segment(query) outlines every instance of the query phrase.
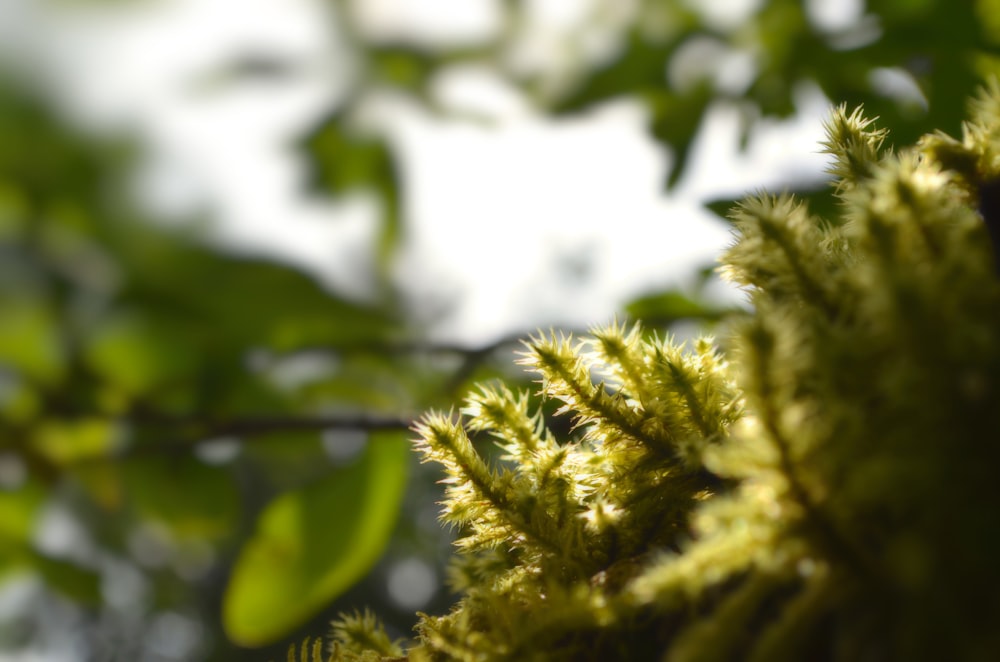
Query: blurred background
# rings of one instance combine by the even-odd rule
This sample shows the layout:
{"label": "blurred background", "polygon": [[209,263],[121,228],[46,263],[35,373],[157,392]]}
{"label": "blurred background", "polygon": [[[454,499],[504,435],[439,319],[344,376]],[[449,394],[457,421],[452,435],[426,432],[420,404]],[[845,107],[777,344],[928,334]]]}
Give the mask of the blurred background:
{"label": "blurred background", "polygon": [[833,208],[819,145],[830,104],[864,105],[900,146],[935,128],[957,135],[968,97],[1000,64],[1000,1],[989,0],[472,0],[0,0],[0,658],[12,660],[283,660],[289,643],[324,634],[336,613],[371,607],[385,618],[393,636],[409,637],[415,610],[441,612],[454,600],[447,588],[448,533],[436,523],[437,475],[411,458],[408,427],[426,409],[457,407],[472,382],[500,377],[529,390],[531,382],[510,363],[519,337],[549,326],[576,332],[619,316],[683,338],[710,330],[743,300],[715,277],[714,258],[730,241],[725,211],[745,193],[763,188],[798,192],[819,215]]}

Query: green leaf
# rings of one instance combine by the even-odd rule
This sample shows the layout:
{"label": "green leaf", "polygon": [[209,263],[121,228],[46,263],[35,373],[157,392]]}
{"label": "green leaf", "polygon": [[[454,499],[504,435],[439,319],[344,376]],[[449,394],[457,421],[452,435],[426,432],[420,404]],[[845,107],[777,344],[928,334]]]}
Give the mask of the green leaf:
{"label": "green leaf", "polygon": [[27,543],[32,535],[38,511],[45,502],[47,495],[43,487],[38,483],[31,481],[16,490],[6,491],[0,491],[0,539],[5,546],[15,543]]}
{"label": "green leaf", "polygon": [[121,434],[112,421],[104,418],[91,417],[69,421],[61,420],[47,420],[40,423],[35,430],[33,445],[38,452],[57,465],[66,465],[80,460],[105,456],[113,450]]}
{"label": "green leaf", "polygon": [[[384,262],[391,253],[399,237],[401,214],[400,181],[397,165],[391,146],[382,138],[363,134],[351,129],[341,115],[336,114],[324,122],[305,139],[303,146],[310,157],[310,191],[339,195],[364,191],[375,194],[381,206],[382,216],[378,248],[379,256]],[[391,69],[404,69],[397,75],[408,76],[406,60],[394,61]]]}
{"label": "green leaf", "polygon": [[660,90],[649,96],[652,115],[650,130],[656,141],[670,148],[673,162],[666,184],[668,189],[675,186],[684,172],[688,155],[709,106],[713,99],[713,92],[708,84],[699,84],[683,96]]}
{"label": "green leaf", "polygon": [[178,345],[162,326],[154,325],[151,320],[137,316],[120,315],[104,320],[89,349],[88,356],[90,366],[105,379],[131,393],[139,393],[165,383],[185,377],[193,369],[194,360],[189,351]]}
{"label": "green leaf", "polygon": [[684,319],[717,320],[725,314],[726,310],[696,300],[676,290],[663,291],[636,299],[626,305],[626,311],[630,318],[643,321],[648,324],[665,325]]}
{"label": "green leaf", "polygon": [[42,484],[32,481],[16,490],[0,492],[0,583],[12,576],[24,573],[36,573],[50,586],[79,602],[98,605],[100,597],[99,579],[95,572],[68,561],[47,556],[34,548],[32,540],[37,524],[39,512],[48,497]]}
{"label": "green leaf", "polygon": [[259,646],[278,640],[364,576],[378,559],[394,527],[404,490],[409,451],[404,432],[372,435],[368,447],[357,462],[301,489],[286,492],[269,504],[259,518],[256,532],[242,550],[233,570],[223,603],[223,621],[227,634],[235,643],[245,646]]}
{"label": "green leaf", "polygon": [[703,203],[704,207],[724,220],[729,221],[731,212],[735,209],[738,203],[738,199],[727,197],[715,199]]}
{"label": "green leaf", "polygon": [[100,579],[97,572],[66,560],[50,557],[35,549],[27,542],[14,541],[4,538],[0,551],[0,586],[12,578],[26,576],[36,576],[42,580],[48,588],[55,590],[77,602],[93,606],[99,605],[101,600]]}
{"label": "green leaf", "polygon": [[139,516],[166,525],[174,535],[184,538],[204,538],[215,539],[231,534],[239,511],[238,492],[231,473],[221,468],[206,465],[190,457],[152,458],[131,461],[123,467],[128,499]]}
{"label": "green leaf", "polygon": [[3,300],[4,321],[0,328],[0,365],[15,369],[31,379],[46,383],[50,383],[60,378],[65,369],[64,360],[64,348],[58,333],[58,327],[50,308],[41,301],[15,300]]}
{"label": "green leaf", "polygon": [[46,584],[78,602],[89,605],[99,605],[101,600],[100,579],[98,573],[65,560],[53,558],[32,550],[30,554],[29,566],[44,579]]}

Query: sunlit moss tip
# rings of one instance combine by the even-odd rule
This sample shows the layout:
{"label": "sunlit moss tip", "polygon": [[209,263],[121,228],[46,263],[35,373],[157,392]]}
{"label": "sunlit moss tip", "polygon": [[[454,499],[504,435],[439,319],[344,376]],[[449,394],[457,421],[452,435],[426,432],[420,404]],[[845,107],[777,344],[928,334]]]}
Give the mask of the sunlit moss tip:
{"label": "sunlit moss tip", "polygon": [[[340,659],[493,660],[875,660],[991,659],[1000,653],[1000,530],[996,518],[1000,489],[994,470],[1000,461],[1000,294],[988,224],[999,221],[981,207],[980,192],[1000,175],[1000,87],[991,83],[975,101],[961,141],[935,133],[912,148],[888,149],[886,131],[857,111],[836,108],[826,126],[837,211],[821,219],[793,196],[760,194],[733,210],[734,242],[722,257],[722,273],[746,292],[752,309],[724,325],[720,343],[706,337],[685,344],[618,321],[580,337],[544,332],[526,342],[518,361],[539,380],[536,394],[487,385],[469,396],[456,413],[429,413],[415,426],[418,453],[442,467],[446,489],[441,518],[457,531],[452,586],[461,596],[448,614],[419,616],[415,639],[405,651],[350,635],[345,622],[371,635],[379,628],[369,615],[341,622],[334,650]],[[489,439],[501,452],[481,452]]]}

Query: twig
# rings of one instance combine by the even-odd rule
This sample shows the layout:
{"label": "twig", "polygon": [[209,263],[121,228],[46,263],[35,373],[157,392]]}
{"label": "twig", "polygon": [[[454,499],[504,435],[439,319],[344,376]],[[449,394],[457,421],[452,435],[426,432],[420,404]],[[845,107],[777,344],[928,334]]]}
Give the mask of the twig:
{"label": "twig", "polygon": [[131,446],[124,449],[115,457],[121,459],[190,451],[205,443],[224,437],[236,437],[244,442],[275,432],[340,430],[353,430],[373,432],[410,429],[414,421],[413,417],[360,414],[314,416],[280,416],[250,417],[219,421],[206,420],[195,416],[185,417],[169,417],[146,412],[124,418],[128,422],[167,428],[186,428],[182,439],[173,441],[160,441]]}

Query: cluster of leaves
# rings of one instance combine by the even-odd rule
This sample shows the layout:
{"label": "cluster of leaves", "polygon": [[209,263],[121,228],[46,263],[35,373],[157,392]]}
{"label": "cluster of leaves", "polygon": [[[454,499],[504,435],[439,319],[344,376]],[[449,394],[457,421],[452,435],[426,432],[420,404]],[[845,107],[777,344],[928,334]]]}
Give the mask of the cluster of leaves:
{"label": "cluster of leaves", "polygon": [[[364,577],[382,555],[397,525],[411,460],[404,438],[416,412],[448,401],[467,380],[497,374],[488,359],[510,340],[476,348],[426,343],[391,291],[369,302],[341,297],[293,266],[225,252],[203,240],[196,225],[157,221],[130,199],[125,184],[138,156],[130,145],[85,137],[70,129],[43,96],[3,78],[0,84],[0,441],[1,577],[32,575],[85,608],[100,612],[109,606],[103,587],[119,560],[142,572],[159,608],[175,608],[242,645],[262,645],[282,638]],[[47,546],[39,539],[43,518],[55,509],[67,514],[86,536],[70,549]],[[670,317],[718,314],[680,295],[645,304],[652,314]],[[360,455],[347,458],[337,449],[355,447],[362,440]]]}
{"label": "cluster of leaves", "polygon": [[[305,145],[313,157],[315,182],[319,188],[342,190],[349,186],[378,192],[384,201],[386,247],[399,232],[398,199],[395,160],[391,144],[377,134],[355,137],[370,97],[391,90],[433,113],[447,114],[449,110],[434,94],[439,76],[464,67],[481,67],[502,77],[544,111],[558,117],[584,113],[612,100],[635,100],[647,110],[649,134],[673,157],[667,185],[679,182],[707,110],[721,102],[730,104],[742,115],[744,143],[760,121],[792,116],[804,85],[817,87],[827,98],[865,107],[893,126],[898,141],[909,144],[931,129],[958,131],[963,115],[957,100],[969,97],[980,79],[1000,72],[1000,27],[997,0],[956,3],[945,0],[868,0],[853,20],[825,20],[822,3],[803,0],[766,0],[748,4],[745,13],[723,16],[709,4],[676,0],[595,0],[566,25],[546,25],[537,3],[508,0],[500,4],[500,27],[480,38],[435,42],[414,34],[378,35],[367,31],[359,1],[332,0],[335,29],[346,39],[358,70],[346,103],[317,128]],[[553,55],[533,58],[530,53],[548,47]]]}
{"label": "cluster of leaves", "polygon": [[[1000,175],[1000,85],[994,84],[976,100],[961,142],[940,134],[927,136],[914,148],[893,152],[869,119],[840,107],[829,122],[826,150],[831,156],[840,213],[820,219],[790,196],[760,195],[733,210],[737,240],[723,257],[725,275],[747,290],[754,310],[733,323],[725,361],[709,339],[698,339],[690,350],[614,323],[573,344],[568,337],[544,336],[530,340],[520,362],[540,377],[542,403],[502,387],[484,389],[468,398],[460,416],[430,413],[416,426],[423,458],[443,465],[447,490],[442,518],[460,531],[452,581],[462,598],[446,616],[422,615],[408,660],[581,659],[751,660],[992,659],[1000,651],[996,513],[1000,492],[995,476],[1000,385],[1000,289],[978,194]],[[332,660],[380,659],[391,654],[361,646],[363,637],[341,623]],[[494,436],[501,453],[492,462],[475,447],[475,437]],[[545,426],[570,414],[574,430],[558,437]],[[378,636],[378,625],[369,619],[363,636]],[[548,418],[542,409],[553,400],[560,408]]]}
{"label": "cluster of leaves", "polygon": [[[213,628],[221,599],[227,632],[234,641],[256,645],[280,638],[361,578],[378,559],[396,525],[410,460],[404,437],[413,415],[451,387],[456,361],[442,361],[462,348],[427,348],[415,341],[394,306],[341,298],[291,266],[224,253],[204,243],[191,228],[154,223],[130,204],[122,184],[134,158],[132,149],[85,139],[67,129],[42,100],[4,81],[0,114],[0,445],[1,573],[5,579],[31,573],[88,608],[108,609],[107,576],[125,563],[142,574],[153,605],[175,609]],[[39,536],[45,512],[63,511],[85,535],[70,548],[47,546]],[[350,444],[352,436],[370,441],[353,460],[338,459],[337,445]],[[131,617],[147,609],[134,604]]]}
{"label": "cluster of leaves", "polygon": [[[0,506],[4,547],[0,568],[4,578],[30,571],[83,604],[104,603],[109,558],[131,562],[155,588],[155,605],[191,613],[193,591],[203,596],[195,617],[207,625],[222,600],[229,637],[250,646],[277,639],[364,575],[383,550],[400,506],[407,455],[401,437],[412,412],[440,404],[469,378],[492,374],[480,366],[492,349],[428,348],[405,318],[404,306],[387,289],[382,300],[360,304],[330,292],[293,267],[222,253],[190,232],[158,226],[119,195],[131,156],[67,131],[44,103],[3,82],[0,116]],[[871,0],[862,19],[835,31],[823,26],[801,0],[764,0],[737,23],[721,21],[695,3],[652,0],[590,2],[592,14],[557,36],[563,57],[527,59],[537,24],[535,3],[503,1],[501,29],[482,41],[454,44],[379,38],[365,31],[360,2],[331,0],[334,27],[346,38],[357,68],[344,102],[305,141],[318,191],[336,196],[372,192],[384,211],[380,250],[386,268],[403,226],[399,156],[383,134],[361,132],[369,99],[388,90],[443,113],[434,92],[439,77],[461,66],[485,66],[558,118],[619,99],[638,99],[648,111],[651,135],[675,156],[670,181],[677,182],[705,111],[718,100],[736,103],[751,128],[759,118],[791,115],[798,85],[813,82],[829,97],[859,103],[891,122],[904,142],[933,127],[957,129],[960,112],[954,100],[966,97],[978,75],[996,68],[996,0],[970,2]],[[604,547],[576,552],[567,578],[600,566],[601,558],[639,545],[634,538],[612,543],[602,518],[622,516],[622,504],[601,493],[597,467],[588,492],[562,504],[552,484],[535,506],[505,496],[527,522],[550,534],[561,509],[584,504],[594,521],[569,516],[577,536],[596,537]],[[991,202],[988,124],[981,124],[962,143],[939,136],[924,145],[974,202]],[[644,459],[632,448],[631,462],[666,462],[657,471],[686,476],[687,500],[725,491],[727,476],[702,466],[697,420],[687,434],[671,439],[678,466],[667,463],[664,447]],[[663,327],[680,318],[717,318],[720,313],[673,291],[639,299],[628,312]],[[38,524],[53,507],[69,510],[88,538],[69,552],[39,542]],[[319,439],[324,430],[366,437],[369,449],[346,467],[330,461]],[[920,85],[928,107],[879,92],[878,82],[886,69],[908,72]],[[618,329],[634,352],[671,346]],[[724,70],[740,57],[752,63],[744,82],[735,86]],[[504,479],[512,496],[543,474],[516,473]],[[558,461],[562,476],[585,457],[571,453]],[[497,392],[489,396],[525,409],[523,397]],[[581,426],[583,446],[598,443],[586,434],[597,421],[588,418]],[[612,377],[612,393],[628,393],[630,381]],[[838,208],[823,215],[831,225],[845,214]],[[539,552],[532,562],[549,568],[553,561]],[[678,541],[689,534],[676,511]],[[816,295],[835,285],[819,277]],[[654,508],[656,502],[640,499],[631,507]],[[627,462],[614,469],[632,481]]]}

